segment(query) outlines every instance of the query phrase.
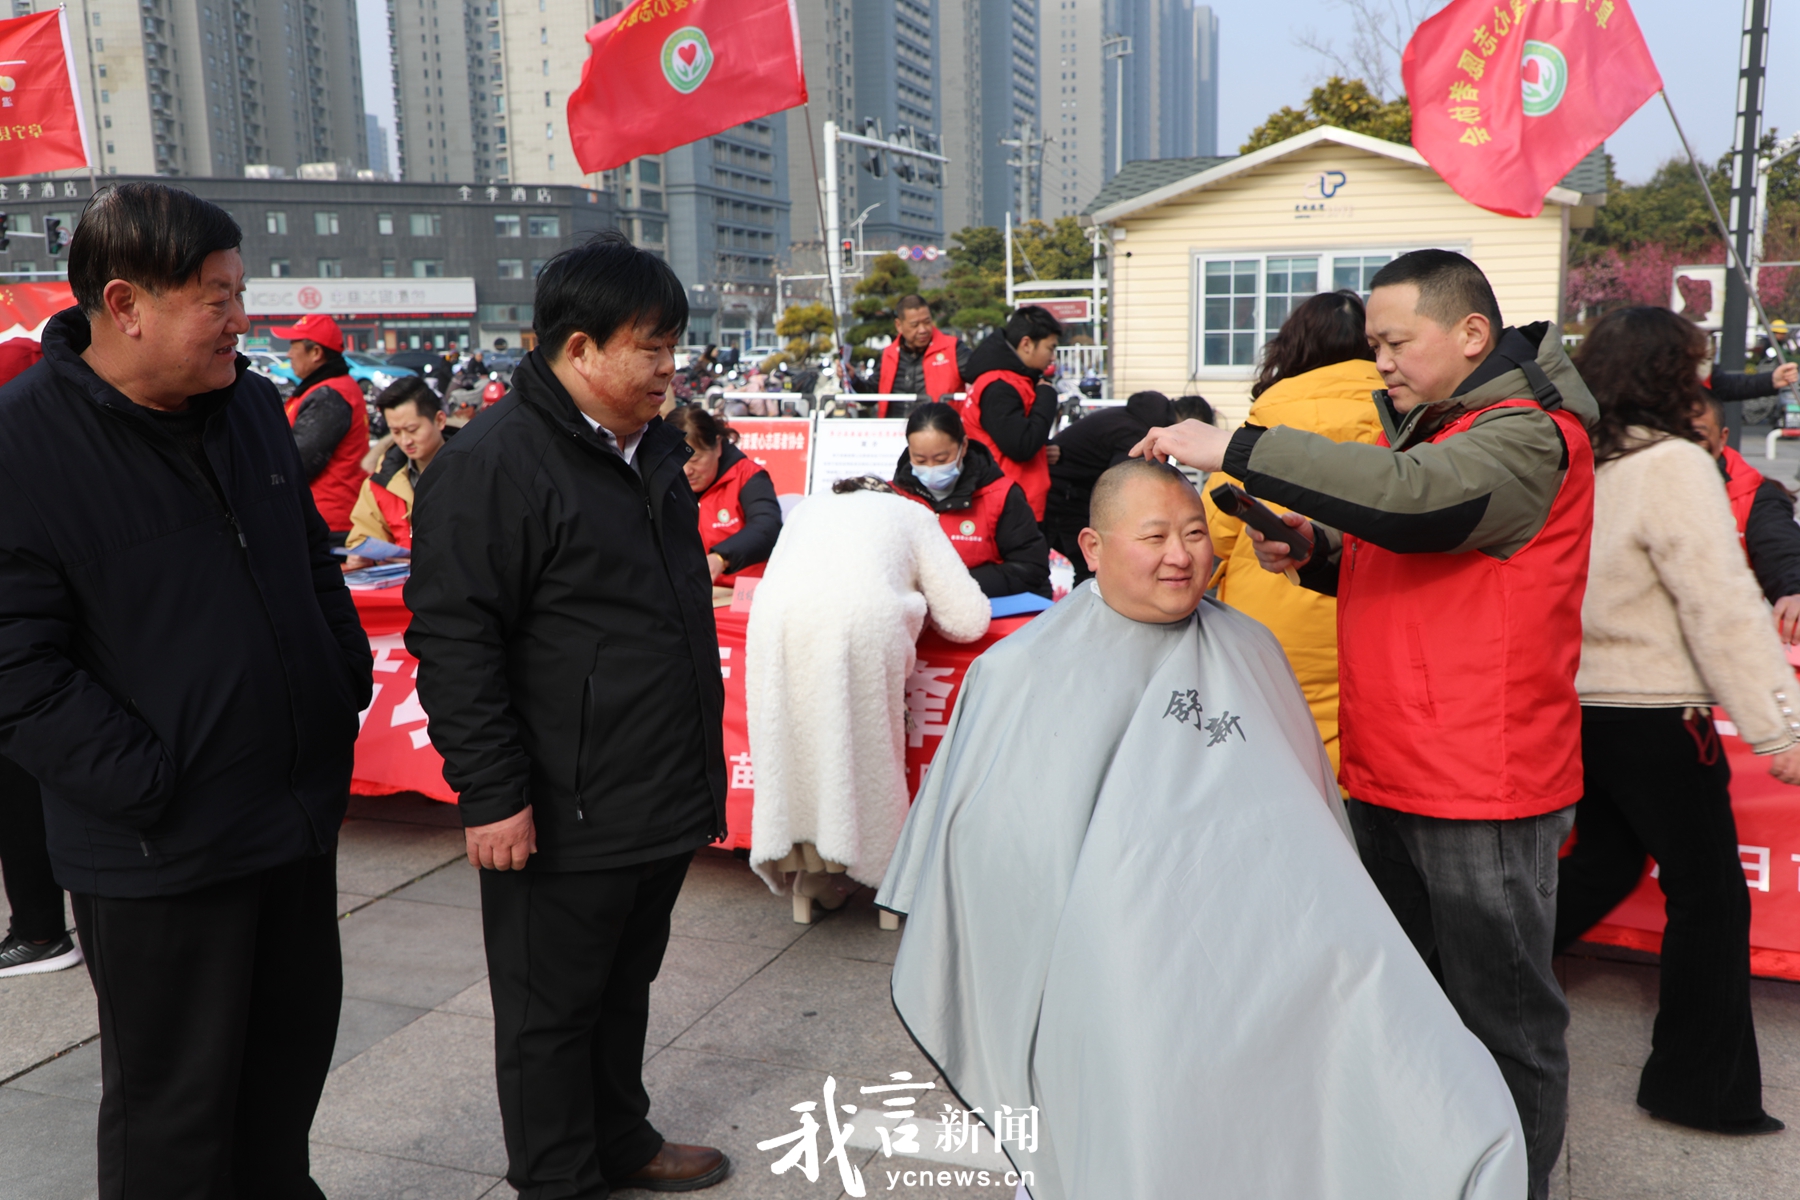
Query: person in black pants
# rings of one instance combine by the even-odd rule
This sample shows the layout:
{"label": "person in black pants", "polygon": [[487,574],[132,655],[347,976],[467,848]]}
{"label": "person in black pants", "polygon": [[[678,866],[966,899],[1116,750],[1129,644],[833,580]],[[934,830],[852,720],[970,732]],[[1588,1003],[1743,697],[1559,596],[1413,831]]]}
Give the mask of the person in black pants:
{"label": "person in black pants", "polygon": [[11,760],[0,758],[0,870],[11,911],[11,924],[5,940],[0,942],[0,978],[58,971],[82,962],[81,952],[69,935],[64,919],[63,892],[54,879],[48,853],[40,790],[36,780]]}
{"label": "person in black pants", "polygon": [[1800,785],[1800,692],[1736,533],[1718,466],[1692,427],[1706,404],[1697,370],[1710,348],[1703,332],[1667,309],[1643,307],[1608,312],[1586,337],[1574,363],[1600,405],[1595,433],[1594,531],[1582,613],[1582,654],[1575,686],[1581,700],[1582,796],[1576,808],[1574,849],[1557,864],[1554,948],[1559,953],[1599,922],[1639,884],[1648,857],[1656,859],[1667,915],[1661,947],[1660,1003],[1636,1101],[1654,1117],[1727,1135],[1773,1133],[1785,1126],[1764,1110],[1750,990],[1750,904],[1731,807],[1730,772],[1710,708],[1723,703],[1741,737],[1783,784]]}
{"label": "person in black pants", "polygon": [[468,860],[481,869],[482,914],[494,1015],[498,1090],[511,1184],[524,1200],[597,1200],[618,1187],[687,1192],[723,1181],[730,1163],[718,1149],[667,1143],[652,1125],[641,1072],[650,992],[668,941],[671,912],[694,851],[725,834],[723,704],[710,575],[686,465],[693,447],[658,415],[688,311],[685,288],[663,260],[609,233],[551,258],[537,278],[534,306],[537,346],[515,370],[511,393],[481,413],[436,458],[415,499],[408,649],[419,659],[418,690],[465,826]]}
{"label": "person in black pants", "polygon": [[98,1005],[103,1089],[98,1118],[98,1181],[101,1200],[247,1197],[320,1200],[308,1167],[308,1132],[329,1067],[342,991],[335,904],[335,844],[346,806],[358,717],[372,693],[372,656],[310,492],[277,392],[234,348],[247,328],[239,228],[226,212],[186,191],[146,181],[102,189],[87,206],[69,252],[69,280],[78,305],[51,317],[43,336],[44,359],[1,389],[0,394],[0,748],[41,784],[47,844],[56,879],[68,891]]}

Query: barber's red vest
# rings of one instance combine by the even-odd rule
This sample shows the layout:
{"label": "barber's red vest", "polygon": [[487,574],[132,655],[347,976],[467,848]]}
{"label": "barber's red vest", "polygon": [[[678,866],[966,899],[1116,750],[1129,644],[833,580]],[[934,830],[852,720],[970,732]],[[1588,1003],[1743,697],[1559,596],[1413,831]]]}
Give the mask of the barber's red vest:
{"label": "barber's red vest", "polygon": [[329,379],[303,394],[296,394],[285,404],[286,414],[291,426],[305,399],[324,388],[337,392],[351,408],[351,425],[334,450],[324,469],[310,481],[316,507],[329,529],[337,533],[351,529],[351,512],[358,498],[363,480],[367,477],[360,463],[369,450],[368,423],[366,402],[356,382],[347,375]]}
{"label": "barber's red vest", "polygon": [[1050,473],[1047,455],[1042,448],[1027,462],[1019,463],[1003,454],[981,424],[980,399],[989,384],[1000,382],[1012,387],[1024,400],[1024,410],[1029,415],[1038,399],[1035,383],[1024,375],[1007,371],[992,371],[980,375],[970,387],[962,404],[961,413],[967,434],[987,447],[1006,476],[1020,485],[1036,519],[1041,522],[1044,518],[1046,501],[1050,485]]}
{"label": "barber's red vest", "polygon": [[[1013,480],[1002,477],[974,490],[969,508],[936,513],[941,526],[967,568],[1005,561],[997,543],[996,532]],[[907,489],[895,489],[902,495],[929,508],[933,507],[928,499]]]}
{"label": "barber's red vest", "polygon": [[[954,337],[934,329],[932,339],[923,356],[923,370],[926,395],[934,401],[963,390],[957,359],[957,343]],[[880,358],[879,377],[879,392],[891,394],[897,373],[901,342],[897,339],[884,348]],[[888,416],[888,401],[878,403],[880,417]]]}
{"label": "barber's red vest", "polygon": [[1727,445],[1721,455],[1727,471],[1727,491],[1742,546],[1745,542],[1747,524],[1757,491],[1765,477],[1745,461],[1737,451]]}
{"label": "barber's red vest", "polygon": [[[1481,552],[1398,554],[1352,536],[1345,536],[1338,594],[1341,755],[1340,781],[1349,796],[1375,805],[1434,817],[1471,820],[1524,818],[1575,804],[1583,792],[1580,703],[1574,687],[1582,643],[1581,613],[1592,532],[1594,469],[1590,440],[1580,420],[1559,408],[1551,412],[1567,447],[1568,467],[1544,526],[1529,543],[1503,562]],[[1459,435],[1491,408],[1536,406],[1532,399],[1512,399],[1463,415],[1428,440],[1435,443]]]}
{"label": "barber's red vest", "polygon": [[[748,480],[764,469],[746,456],[719,473],[712,484],[699,498],[699,529],[705,550],[710,553],[715,546],[743,530],[744,516],[741,500],[741,489]],[[756,563],[737,571],[719,575],[715,586],[731,587],[739,576],[761,578],[767,563]]]}

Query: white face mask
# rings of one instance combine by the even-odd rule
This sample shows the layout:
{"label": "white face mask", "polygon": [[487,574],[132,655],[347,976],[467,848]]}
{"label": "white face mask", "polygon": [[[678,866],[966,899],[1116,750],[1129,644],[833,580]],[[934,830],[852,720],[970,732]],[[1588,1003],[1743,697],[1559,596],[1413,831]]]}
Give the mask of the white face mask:
{"label": "white face mask", "polygon": [[934,466],[914,466],[914,475],[924,487],[933,492],[947,492],[954,486],[960,476],[962,464],[960,459],[955,462]]}

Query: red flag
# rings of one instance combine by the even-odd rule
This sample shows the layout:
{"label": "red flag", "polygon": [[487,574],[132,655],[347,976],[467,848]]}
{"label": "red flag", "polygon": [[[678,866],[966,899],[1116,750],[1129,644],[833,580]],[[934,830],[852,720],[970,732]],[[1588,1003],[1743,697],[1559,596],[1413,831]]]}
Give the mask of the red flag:
{"label": "red flag", "polygon": [[0,176],[18,176],[89,165],[85,125],[75,84],[66,18],[60,9],[0,21]]}
{"label": "red flag", "polygon": [[1547,191],[1663,86],[1657,69],[1627,0],[1457,0],[1419,27],[1403,54],[1403,76],[1412,111],[1412,143],[1457,193],[1474,204],[1506,216],[1533,217],[1541,211]]}
{"label": "red flag", "polygon": [[587,32],[591,53],[566,110],[576,158],[583,172],[605,171],[639,156],[658,153],[807,101],[799,28],[793,0],[642,0]]}

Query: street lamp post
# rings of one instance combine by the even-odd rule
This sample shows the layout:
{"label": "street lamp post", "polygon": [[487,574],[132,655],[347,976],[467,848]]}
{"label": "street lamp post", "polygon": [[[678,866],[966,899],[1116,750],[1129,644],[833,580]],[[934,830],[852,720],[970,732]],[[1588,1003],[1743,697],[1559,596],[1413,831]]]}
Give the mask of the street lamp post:
{"label": "street lamp post", "polygon": [[1105,60],[1116,63],[1115,119],[1116,131],[1115,136],[1114,175],[1118,174],[1123,168],[1123,139],[1124,117],[1123,86],[1123,59],[1133,54],[1133,40],[1129,35],[1116,34],[1103,39],[1102,47]]}

